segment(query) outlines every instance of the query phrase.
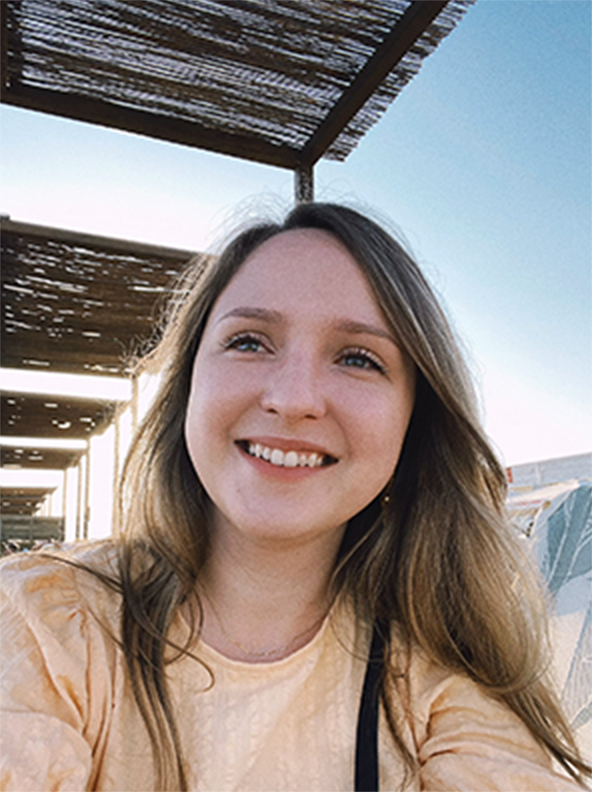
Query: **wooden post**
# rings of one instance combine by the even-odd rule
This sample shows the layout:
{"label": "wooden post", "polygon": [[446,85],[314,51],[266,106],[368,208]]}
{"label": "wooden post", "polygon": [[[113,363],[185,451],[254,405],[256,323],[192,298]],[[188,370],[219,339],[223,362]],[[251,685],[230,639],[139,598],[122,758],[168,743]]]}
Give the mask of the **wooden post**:
{"label": "wooden post", "polygon": [[68,468],[65,468],[63,472],[63,480],[62,503],[62,515],[64,519],[64,526],[65,524],[67,508],[67,501],[68,489],[67,485],[68,477]]}
{"label": "wooden post", "polygon": [[314,170],[312,165],[302,165],[295,170],[295,199],[296,203],[312,202],[314,199]]}
{"label": "wooden post", "polygon": [[120,412],[118,408],[115,414],[113,423],[114,429],[113,467],[113,480],[112,484],[113,490],[112,529],[112,534],[119,535],[119,522],[118,517],[119,513],[118,504],[118,497],[120,470],[120,448],[121,444],[120,429]]}
{"label": "wooden post", "polygon": [[87,449],[84,456],[85,460],[85,479],[84,502],[84,520],[83,539],[88,539],[89,530],[90,512],[90,448],[87,444]]}
{"label": "wooden post", "polygon": [[131,402],[132,420],[132,432],[135,436],[139,421],[139,388],[138,377],[134,374],[131,381],[132,387],[132,398]]}
{"label": "wooden post", "polygon": [[82,530],[82,520],[81,516],[82,510],[83,490],[82,469],[82,458],[81,456],[76,467],[77,475],[77,505],[76,524],[75,539],[78,540],[81,538]]}
{"label": "wooden post", "polygon": [[63,531],[62,537],[64,541],[66,538],[66,525],[68,505],[68,468],[66,467],[63,472],[62,509]]}

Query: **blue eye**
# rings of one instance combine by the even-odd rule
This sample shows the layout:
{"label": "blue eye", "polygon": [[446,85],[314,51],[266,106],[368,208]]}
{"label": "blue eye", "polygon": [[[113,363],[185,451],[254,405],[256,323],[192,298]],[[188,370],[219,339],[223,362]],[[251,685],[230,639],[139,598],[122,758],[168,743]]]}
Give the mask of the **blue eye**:
{"label": "blue eye", "polygon": [[384,374],[385,368],[374,355],[365,350],[359,349],[355,350],[347,350],[343,352],[339,360],[342,365],[351,368],[358,368],[364,370],[374,370]]}
{"label": "blue eye", "polygon": [[264,346],[262,341],[254,335],[244,333],[232,337],[224,343],[224,349],[232,349],[241,352],[248,352],[252,353],[259,352]]}

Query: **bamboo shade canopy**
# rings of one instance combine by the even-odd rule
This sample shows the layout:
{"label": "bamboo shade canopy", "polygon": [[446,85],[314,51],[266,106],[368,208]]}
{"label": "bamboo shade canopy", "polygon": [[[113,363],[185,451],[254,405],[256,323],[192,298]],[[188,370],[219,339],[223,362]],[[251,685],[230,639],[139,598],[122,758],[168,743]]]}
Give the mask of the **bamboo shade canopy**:
{"label": "bamboo shade canopy", "polygon": [[50,396],[3,392],[0,396],[0,433],[4,436],[26,436],[51,439],[87,439],[92,435],[99,434],[107,428],[115,413],[115,404],[91,399],[76,398],[61,396]]}
{"label": "bamboo shade canopy", "polygon": [[14,468],[53,469],[62,470],[77,464],[80,458],[84,454],[84,450],[74,449],[53,448],[49,449],[45,448],[16,447],[1,445],[0,450],[0,463],[2,467]]}
{"label": "bamboo shade canopy", "polygon": [[55,487],[34,488],[0,487],[0,493],[1,511],[3,515],[14,515],[33,516],[39,509],[43,502],[55,489]]}
{"label": "bamboo shade canopy", "polygon": [[423,61],[455,27],[474,0],[450,0],[446,2],[399,0],[58,0],[4,0],[0,4],[2,15],[2,102],[296,170],[310,168],[321,156],[343,161],[421,67]]}
{"label": "bamboo shade canopy", "polygon": [[[1,223],[1,247],[2,263],[0,278],[2,304],[1,367],[85,374],[126,375],[131,355],[142,350],[153,334],[159,308],[172,293],[174,279],[192,256],[192,252],[123,241],[16,222],[3,219]],[[76,423],[75,406],[62,404],[64,422]],[[105,406],[99,405],[86,415],[99,423],[97,411]],[[7,414],[15,416],[19,410],[12,409]],[[69,409],[75,420],[67,415]]]}

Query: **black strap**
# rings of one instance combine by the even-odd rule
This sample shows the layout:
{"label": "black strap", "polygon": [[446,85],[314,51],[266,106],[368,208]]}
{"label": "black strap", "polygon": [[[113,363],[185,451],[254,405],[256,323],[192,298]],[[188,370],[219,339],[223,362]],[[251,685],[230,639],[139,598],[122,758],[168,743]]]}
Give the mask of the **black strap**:
{"label": "black strap", "polygon": [[385,627],[377,624],[374,627],[369,656],[362,692],[358,717],[355,762],[355,792],[379,792],[378,742],[378,725],[380,682],[384,654],[385,638]]}

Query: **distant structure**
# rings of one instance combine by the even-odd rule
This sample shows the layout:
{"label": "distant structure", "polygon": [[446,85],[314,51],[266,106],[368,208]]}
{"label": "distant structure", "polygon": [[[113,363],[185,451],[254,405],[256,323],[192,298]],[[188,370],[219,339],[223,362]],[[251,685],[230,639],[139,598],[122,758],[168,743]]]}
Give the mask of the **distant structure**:
{"label": "distant structure", "polygon": [[577,455],[517,465],[507,468],[507,475],[511,490],[515,488],[528,487],[536,488],[571,480],[592,480],[592,452]]}
{"label": "distant structure", "polygon": [[507,506],[509,516],[523,541],[537,563],[547,585],[550,607],[550,632],[555,677],[565,710],[586,759],[590,762],[592,742],[592,556],[590,549],[592,534],[592,452],[567,457],[520,465],[508,469],[510,491]]}

